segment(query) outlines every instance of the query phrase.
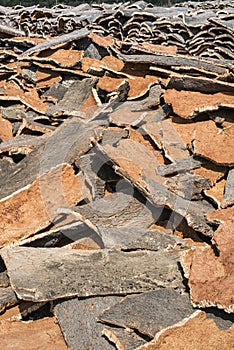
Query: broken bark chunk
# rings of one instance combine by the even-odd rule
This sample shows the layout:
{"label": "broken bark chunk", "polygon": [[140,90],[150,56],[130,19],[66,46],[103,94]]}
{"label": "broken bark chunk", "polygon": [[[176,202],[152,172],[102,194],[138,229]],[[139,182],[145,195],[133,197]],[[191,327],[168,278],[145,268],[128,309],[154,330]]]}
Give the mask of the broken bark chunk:
{"label": "broken bark chunk", "polygon": [[[95,132],[92,128],[87,128],[75,119],[70,119],[57,128],[54,133],[45,139],[45,144],[36,150],[27,155],[22,161],[12,166],[12,170],[9,175],[8,168],[1,174],[0,181],[0,198],[2,199],[25,187],[33,182],[40,176],[48,172],[53,168],[65,163],[71,164],[92,147],[91,140],[95,140],[100,138],[100,134],[97,129]],[[58,155],[58,146],[60,151]]]}
{"label": "broken bark chunk", "polygon": [[176,174],[185,172],[198,168],[200,168],[201,164],[201,162],[197,160],[196,160],[192,157],[188,157],[190,158],[185,158],[178,161],[176,161],[168,165],[159,165],[157,169],[158,173],[162,176],[167,176],[176,175]]}
{"label": "broken bark chunk", "polygon": [[210,94],[215,93],[220,93],[218,92],[233,94],[234,90],[234,86],[232,83],[228,83],[211,79],[203,77],[195,77],[184,75],[182,76],[172,76],[167,86],[167,89],[185,90],[190,91],[195,91],[203,93],[205,93],[209,92]]}
{"label": "broken bark chunk", "polygon": [[34,53],[43,51],[47,49],[53,49],[61,47],[66,44],[72,41],[81,39],[86,37],[89,33],[90,32],[86,29],[83,29],[79,30],[75,30],[75,31],[68,34],[65,34],[55,38],[53,38],[37,45],[30,49],[25,51],[22,56],[32,55]]}
{"label": "broken bark chunk", "polygon": [[91,90],[95,83],[95,79],[86,79],[82,81],[75,82],[70,86],[68,90],[65,94],[63,98],[53,107],[52,107],[47,110],[47,114],[52,115],[58,115],[67,114],[73,116],[80,116],[81,114],[80,109],[81,107],[85,102],[91,93]]}
{"label": "broken bark chunk", "polygon": [[128,296],[118,303],[101,313],[98,318],[101,322],[123,327],[128,328],[136,329],[137,331],[150,337],[154,337],[157,332],[164,328],[171,326],[176,323],[193,314],[194,310],[190,303],[188,295],[182,295],[170,288],[161,288],[151,292],[145,293],[135,296]]}
{"label": "broken bark chunk", "polygon": [[210,180],[205,177],[197,175],[191,174],[180,174],[175,176],[174,176],[164,181],[164,185],[171,191],[184,198],[188,200],[195,200],[202,199],[202,191],[206,190],[210,188],[211,184]]}
{"label": "broken bark chunk", "polygon": [[[179,255],[177,252],[151,251],[142,251],[124,252],[112,250],[86,251],[81,251],[58,248],[37,248],[15,247],[2,250],[1,254],[7,268],[13,289],[19,298],[24,300],[39,301],[44,301],[57,299],[62,297],[77,296],[83,297],[87,296],[119,294],[142,292],[153,290],[158,286],[164,287],[171,286],[175,288],[183,288],[182,277],[178,265]],[[50,280],[50,284],[45,282]]]}
{"label": "broken bark chunk", "polygon": [[16,304],[17,304],[17,300],[16,296],[11,287],[12,286],[7,286],[9,287],[0,287],[0,313],[4,312],[6,308],[13,306]]}
{"label": "broken bark chunk", "polygon": [[211,188],[204,191],[205,195],[213,200],[218,206],[220,209],[220,206],[223,196],[225,186],[226,182],[226,180],[222,179],[224,180],[222,180],[218,182]]}
{"label": "broken bark chunk", "polygon": [[13,137],[12,130],[12,124],[7,120],[5,120],[0,114],[0,139],[1,141],[5,141],[11,139]]}
{"label": "broken bark chunk", "polygon": [[15,242],[20,239],[25,238],[47,226],[57,217],[56,209],[61,206],[74,204],[84,199],[84,192],[85,188],[84,179],[82,176],[76,177],[71,166],[65,164],[56,168],[55,168],[46,174],[40,177],[30,185],[22,189],[14,195],[0,202],[2,220],[2,224],[0,230],[0,246]]}
{"label": "broken bark chunk", "polygon": [[55,348],[59,350],[67,350],[67,347],[63,338],[60,330],[54,318],[44,318],[44,319],[32,321],[25,322],[21,321],[1,320],[0,322],[1,330],[1,346],[6,350],[11,350],[12,346],[16,346],[18,350],[23,350],[27,348],[34,350],[38,349],[38,346],[51,350]]}
{"label": "broken bark chunk", "polygon": [[221,225],[215,233],[213,239],[219,252],[217,256],[214,251],[210,246],[202,247],[197,247],[192,253],[192,259],[189,267],[184,259],[182,263],[188,271],[188,276],[191,299],[194,306],[203,307],[215,306],[223,309],[227,312],[233,312],[234,305],[233,294],[233,256],[233,242],[232,238],[233,234],[233,221],[228,221]]}
{"label": "broken bark chunk", "polygon": [[121,298],[117,296],[108,296],[106,297],[98,297],[83,299],[74,299],[61,302],[55,306],[55,313],[67,344],[70,349],[82,350],[90,348],[108,350],[115,348],[103,338],[102,333],[103,326],[97,322],[96,318],[100,312],[114,304]]}
{"label": "broken bark chunk", "polygon": [[105,337],[112,343],[114,343],[117,349],[118,350],[130,350],[137,349],[135,348],[146,343],[146,341],[133,331],[134,330],[121,328],[113,327],[105,327],[102,332]]}
{"label": "broken bark chunk", "polygon": [[196,129],[194,144],[194,154],[205,158],[210,160],[216,164],[229,166],[234,165],[233,140],[232,136],[227,134],[223,131],[218,129],[213,121],[206,121],[197,124]]}
{"label": "broken bark chunk", "polygon": [[226,184],[223,198],[222,199],[221,207],[224,208],[230,205],[234,204],[234,169],[230,169],[228,175]]}
{"label": "broken bark chunk", "polygon": [[[114,168],[116,172],[128,180],[137,187],[138,190],[155,206],[165,206],[175,212],[186,218],[188,225],[207,236],[213,236],[213,231],[206,221],[204,214],[212,209],[201,203],[193,203],[180,197],[167,189],[161,183],[162,179],[152,171],[152,159],[150,162],[148,167],[146,160],[146,155],[144,161],[140,159],[134,159],[134,166],[129,167],[129,160],[127,164],[120,152],[117,152],[117,148],[106,146],[102,149],[100,149],[113,163]],[[130,154],[126,152],[123,156],[127,158],[131,157],[131,152]],[[158,220],[160,215],[157,209],[155,213]],[[176,222],[174,226],[177,226]],[[155,167],[156,170],[157,165]]]}
{"label": "broken bark chunk", "polygon": [[225,350],[229,350],[233,346],[234,338],[234,325],[229,329],[225,331],[220,330],[215,324],[214,320],[208,320],[205,313],[198,311],[183,321],[158,333],[153,341],[146,344],[137,348],[136,350],[165,350],[169,349],[176,350],[184,348],[184,347],[189,350],[193,350],[194,347],[199,348],[204,348],[208,350],[219,350],[221,346],[221,348]]}
{"label": "broken bark chunk", "polygon": [[[164,93],[165,102],[172,105],[173,111],[182,118],[189,119],[195,118],[197,114],[204,112],[210,111],[217,110],[221,107],[234,108],[234,99],[232,95],[228,95],[223,93],[218,93],[211,95],[203,94],[199,92],[182,91],[178,91],[174,89],[169,89],[171,90],[166,90],[165,95]],[[188,105],[183,101],[191,101]]]}
{"label": "broken bark chunk", "polygon": [[54,62],[60,66],[63,67],[72,67],[74,66],[81,61],[81,60],[83,53],[82,51],[61,49],[55,50],[48,49],[43,51],[39,53],[37,57],[40,58],[50,61]]}
{"label": "broken bark chunk", "polygon": [[121,180],[119,183],[119,191],[112,194],[103,198],[96,200],[88,204],[81,206],[77,207],[73,207],[74,214],[78,213],[90,221],[95,225],[99,227],[123,227],[128,226],[138,228],[148,228],[154,221],[154,216],[152,212],[150,207],[147,207],[137,199],[133,197],[133,189],[130,185],[126,188],[130,193],[124,194],[126,193],[121,192],[121,186],[125,186],[127,185],[125,181]]}

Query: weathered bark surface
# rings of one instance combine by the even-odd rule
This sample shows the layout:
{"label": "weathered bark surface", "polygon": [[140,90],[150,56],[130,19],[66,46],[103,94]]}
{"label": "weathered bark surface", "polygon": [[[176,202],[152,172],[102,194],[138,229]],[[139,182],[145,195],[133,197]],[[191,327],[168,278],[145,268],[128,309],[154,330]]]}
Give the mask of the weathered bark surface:
{"label": "weathered bark surface", "polygon": [[189,319],[182,322],[174,326],[164,330],[157,334],[154,340],[145,345],[139,347],[135,350],[165,350],[169,349],[175,350],[185,348],[189,350],[194,350],[194,348],[198,348],[210,350],[218,350],[221,348],[225,350],[229,350],[233,346],[234,338],[234,325],[229,329],[225,331],[220,330],[215,324],[213,320],[208,320],[204,312],[195,312]]}
{"label": "weathered bark surface", "polygon": [[7,286],[9,287],[0,287],[0,313],[4,312],[7,307],[15,306],[14,305],[18,302],[15,294],[11,287],[12,286]]}
{"label": "weathered bark surface", "polygon": [[175,175],[179,173],[183,173],[197,168],[200,168],[201,164],[201,162],[197,160],[196,160],[192,157],[188,157],[190,158],[186,158],[179,160],[167,165],[159,165],[157,169],[158,173],[162,176],[170,176]]}
{"label": "weathered bark surface", "polygon": [[8,287],[10,283],[9,280],[7,273],[6,267],[1,257],[0,260],[0,287]]}
{"label": "weathered bark surface", "polygon": [[60,330],[58,325],[56,323],[55,318],[45,318],[39,320],[26,322],[18,321],[0,320],[1,332],[1,344],[2,348],[6,350],[11,350],[13,346],[20,350],[24,350],[28,348],[33,350],[37,350],[40,348],[51,350],[55,349],[60,350],[67,350],[67,347]]}
{"label": "weathered bark surface", "polygon": [[[233,142],[233,137],[224,131],[220,132],[213,121],[204,121],[206,122],[199,123],[196,127],[196,131],[194,145],[194,154],[198,155],[210,160],[216,164],[221,165],[230,166],[234,165]],[[204,134],[204,130],[206,131]]]}
{"label": "weathered bark surface", "polygon": [[[187,91],[178,91],[174,89],[170,89],[165,92],[164,96],[166,103],[171,104],[174,112],[181,117],[185,119],[190,119],[194,118],[198,114],[203,112],[216,110],[220,107],[227,107],[234,108],[234,100],[233,96],[223,93],[219,93],[207,95],[199,92]],[[187,99],[190,103],[188,104],[184,103]]]}
{"label": "weathered bark surface", "polygon": [[118,303],[108,309],[97,318],[104,323],[108,323],[114,325],[134,329],[143,334],[154,337],[157,332],[174,324],[193,314],[194,310],[190,302],[188,294],[182,295],[170,288],[161,288],[151,292],[145,293],[135,296],[128,296]]}
{"label": "weathered bark surface", "polygon": [[234,92],[234,85],[232,84],[220,81],[215,81],[215,80],[203,77],[195,77],[183,75],[184,76],[172,76],[167,86],[168,90],[172,88],[177,90],[198,91],[196,92],[207,93],[208,90],[210,94],[219,92],[233,94]]}
{"label": "weathered bark surface", "polygon": [[133,331],[134,330],[121,328],[113,327],[104,327],[102,334],[113,343],[114,343],[117,349],[118,350],[133,350],[142,345],[146,343],[147,342]]}
{"label": "weathered bark surface", "polygon": [[50,115],[54,115],[58,116],[63,114],[73,116],[81,116],[81,108],[82,106],[85,102],[91,95],[92,91],[92,87],[94,86],[96,80],[94,79],[83,79],[85,80],[75,82],[70,86],[68,90],[64,95],[64,96],[56,105],[51,107],[47,110],[47,114]]}
{"label": "weathered bark surface", "polygon": [[136,239],[131,242],[130,242],[125,246],[123,246],[122,250],[130,251],[131,250],[151,250],[155,251],[176,249],[176,247],[182,245],[183,247],[184,243],[183,240],[178,237],[164,233],[164,232],[157,230],[149,230],[144,232]]}
{"label": "weathered bark surface", "polygon": [[149,291],[161,286],[165,287],[170,285],[175,288],[183,288],[182,277],[178,266],[179,256],[178,252],[152,251],[142,251],[124,252],[113,250],[102,250],[93,252],[89,251],[79,251],[56,248],[51,249],[47,248],[31,248],[19,247],[6,249],[2,251],[2,257],[7,267],[13,289],[20,299],[38,301],[54,300],[62,297],[77,296],[83,297],[87,296],[132,293]]}
{"label": "weathered bark surface", "polygon": [[210,246],[198,247],[193,251],[187,253],[191,255],[189,259],[186,258],[186,253],[182,263],[186,272],[187,270],[188,283],[190,290],[190,294],[193,305],[204,308],[205,307],[215,306],[224,310],[229,313],[233,312],[234,305],[233,292],[233,284],[234,280],[233,271],[233,221],[232,219],[221,225],[215,233],[213,239],[219,254],[216,255],[214,250]]}
{"label": "weathered bark surface", "polygon": [[[81,206],[71,208],[74,212],[80,214],[91,222],[96,226],[100,227],[107,227],[105,228],[113,227],[117,228],[126,226],[139,229],[141,228],[145,229],[149,227],[154,221],[154,214],[151,209],[152,208],[146,206],[137,199],[133,197],[133,188],[128,184],[127,190],[128,194],[121,192],[117,192],[103,198],[91,202],[91,203]],[[121,181],[120,185],[124,186],[127,184],[122,182]]]}
{"label": "weathered bark surface", "polygon": [[76,176],[72,167],[66,163],[53,169],[44,175],[41,176],[30,185],[27,186],[13,195],[5,199],[0,202],[1,217],[0,240],[0,247],[28,237],[38,231],[48,226],[57,217],[57,209],[62,206],[67,206],[72,205],[84,199],[88,193],[82,174]]}
{"label": "weathered bark surface", "polygon": [[205,177],[197,175],[186,173],[188,174],[180,174],[168,179],[164,181],[164,185],[167,186],[165,187],[174,193],[188,200],[198,200],[203,198],[202,191],[203,191],[210,188],[211,184],[210,180]]}
{"label": "weathered bark surface", "polygon": [[228,175],[226,184],[223,199],[222,197],[221,207],[224,208],[226,207],[234,204],[234,169],[230,169]]}
{"label": "weathered bark surface", "polygon": [[7,168],[1,175],[0,182],[0,198],[2,199],[25,187],[33,182],[41,175],[45,174],[53,168],[64,163],[72,164],[80,156],[87,152],[91,147],[90,142],[92,138],[95,139],[99,138],[97,130],[95,133],[93,129],[87,129],[78,121],[74,117],[74,119],[69,120],[60,126],[52,135],[45,139],[44,144],[34,151],[27,155],[28,156],[18,163],[13,165],[10,175]]}
{"label": "weathered bark surface", "polygon": [[176,70],[186,71],[186,67],[190,69],[197,69],[200,73],[204,72],[207,74],[211,73],[215,75],[227,73],[227,67],[218,64],[214,61],[210,60],[203,60],[199,59],[190,57],[185,57],[174,54],[169,54],[157,53],[159,54],[151,55],[118,55],[124,62],[134,64],[146,64],[156,66],[162,66],[170,69],[176,68]]}
{"label": "weathered bark surface", "polygon": [[62,302],[56,305],[55,309],[55,313],[69,349],[74,350],[94,349],[97,350],[110,350],[115,348],[102,336],[103,325],[97,322],[96,318],[104,309],[113,305],[121,298],[117,296],[108,296],[106,297],[98,297],[83,299],[78,299],[78,298]]}
{"label": "weathered bark surface", "polygon": [[82,29],[80,30],[76,30],[73,32],[59,36],[60,37],[53,38],[35,46],[32,48],[24,52],[23,56],[31,55],[37,52],[39,52],[43,51],[47,49],[53,49],[61,47],[66,44],[72,41],[84,38],[90,33],[87,29]]}

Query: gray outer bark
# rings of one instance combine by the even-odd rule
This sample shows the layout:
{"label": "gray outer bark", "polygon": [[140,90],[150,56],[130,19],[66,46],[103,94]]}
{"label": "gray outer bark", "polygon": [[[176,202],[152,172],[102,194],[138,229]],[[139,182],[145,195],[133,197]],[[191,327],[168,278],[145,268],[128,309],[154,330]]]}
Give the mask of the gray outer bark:
{"label": "gray outer bark", "polygon": [[174,288],[183,288],[182,277],[178,266],[179,260],[179,252],[153,251],[143,251],[123,252],[115,250],[85,251],[78,251],[59,248],[34,248],[16,247],[2,250],[2,257],[6,265],[12,286],[19,298],[24,300],[39,301],[43,301],[52,300],[64,297],[77,296],[81,297],[117,294],[136,293],[150,291],[160,286],[165,287],[170,286]]}

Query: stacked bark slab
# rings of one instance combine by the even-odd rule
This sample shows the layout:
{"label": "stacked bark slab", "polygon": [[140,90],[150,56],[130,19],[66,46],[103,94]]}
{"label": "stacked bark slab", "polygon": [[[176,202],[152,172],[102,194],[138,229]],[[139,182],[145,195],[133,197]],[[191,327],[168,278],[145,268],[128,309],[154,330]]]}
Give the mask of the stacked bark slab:
{"label": "stacked bark slab", "polygon": [[[0,50],[0,217],[0,319],[4,349],[11,349],[13,344],[20,349],[55,349],[116,349],[120,350],[186,349],[232,349],[234,344],[233,303],[234,163],[234,94],[232,51],[233,39],[233,3],[219,2],[210,7],[208,3],[183,5],[169,9],[155,7],[142,2],[130,5],[81,5],[75,8],[58,6],[52,10],[37,8],[1,8]],[[32,344],[27,341],[33,335],[38,340]]]}

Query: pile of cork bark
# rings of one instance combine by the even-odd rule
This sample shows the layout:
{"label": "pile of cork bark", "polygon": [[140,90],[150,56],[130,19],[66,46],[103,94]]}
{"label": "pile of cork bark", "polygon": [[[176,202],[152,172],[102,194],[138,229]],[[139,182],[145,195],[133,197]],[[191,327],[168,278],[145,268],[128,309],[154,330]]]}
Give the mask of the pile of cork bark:
{"label": "pile of cork bark", "polygon": [[232,1],[188,3],[171,8],[162,8],[140,1],[135,3],[69,6],[58,5],[51,10],[37,6],[8,8],[0,7],[0,319],[1,334],[0,347],[5,350],[15,349],[130,350],[231,350],[234,346],[234,263],[233,259],[234,209],[234,100],[233,30],[234,6]]}

